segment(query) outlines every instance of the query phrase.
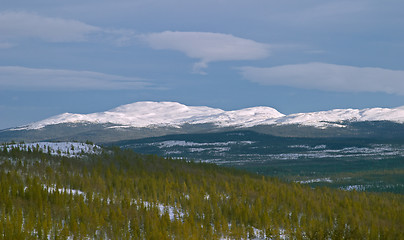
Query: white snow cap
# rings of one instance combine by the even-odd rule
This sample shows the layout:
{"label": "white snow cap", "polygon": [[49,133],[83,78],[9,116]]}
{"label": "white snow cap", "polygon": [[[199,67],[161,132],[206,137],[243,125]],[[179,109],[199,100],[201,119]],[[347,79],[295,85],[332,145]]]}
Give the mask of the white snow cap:
{"label": "white snow cap", "polygon": [[404,106],[390,109],[390,108],[346,109],[337,109],[326,111],[285,115],[270,107],[255,107],[232,111],[225,111],[221,109],[202,106],[188,106],[175,102],[137,102],[120,106],[116,108],[103,112],[87,114],[80,114],[64,113],[47,119],[14,129],[14,130],[35,129],[39,129],[48,125],[52,125],[64,123],[99,123],[103,124],[108,123],[122,127],[161,127],[165,126],[174,127],[179,127],[184,124],[203,124],[208,123],[213,124],[219,127],[250,127],[258,125],[272,125],[297,124],[322,128],[331,126],[338,127],[342,126],[340,123],[344,121],[391,121],[400,123],[404,123]]}

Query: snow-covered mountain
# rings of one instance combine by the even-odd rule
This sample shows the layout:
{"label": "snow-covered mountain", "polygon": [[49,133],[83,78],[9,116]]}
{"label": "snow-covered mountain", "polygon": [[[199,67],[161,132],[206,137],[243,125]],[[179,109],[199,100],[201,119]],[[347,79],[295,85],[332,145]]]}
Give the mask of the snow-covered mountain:
{"label": "snow-covered mountain", "polygon": [[285,115],[270,107],[255,107],[232,111],[225,111],[221,109],[202,106],[188,106],[174,102],[138,102],[130,104],[123,105],[113,109],[103,112],[87,114],[81,114],[65,113],[37,122],[24,126],[12,130],[29,130],[40,129],[50,125],[71,123],[110,124],[109,128],[142,128],[173,127],[178,128],[185,124],[195,125],[198,124],[212,124],[218,127],[231,127],[242,128],[251,127],[259,125],[283,125],[294,124],[319,128],[336,127],[344,127],[344,122],[387,121],[399,123],[404,123],[404,107],[394,108],[369,108],[360,110],[358,109],[337,109],[333,110],[307,113],[300,113]]}
{"label": "snow-covered mountain", "polygon": [[276,124],[298,124],[308,126],[321,127],[319,128],[330,127],[341,127],[346,126],[340,123],[348,122],[358,122],[381,121],[389,121],[399,123],[404,123],[404,106],[396,108],[377,108],[355,109],[336,109],[327,111],[323,111],[307,113],[300,113],[288,115],[276,120]]}
{"label": "snow-covered mountain", "polygon": [[104,112],[85,114],[66,113],[54,116],[47,119],[11,129],[0,130],[0,142],[23,141],[27,142],[48,141],[84,141],[88,140],[98,143],[107,143],[128,140],[179,134],[209,133],[239,130],[249,130],[264,134],[286,137],[356,137],[387,138],[404,138],[404,107],[392,108],[344,109],[306,113],[300,113],[285,115],[270,107],[255,107],[232,111],[225,111],[221,109],[202,106],[188,106],[174,102],[138,102],[117,107]]}

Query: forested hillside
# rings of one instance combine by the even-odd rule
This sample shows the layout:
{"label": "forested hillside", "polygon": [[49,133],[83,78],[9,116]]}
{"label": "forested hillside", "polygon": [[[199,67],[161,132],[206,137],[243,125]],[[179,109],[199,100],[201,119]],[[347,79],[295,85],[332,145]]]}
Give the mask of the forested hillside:
{"label": "forested hillside", "polygon": [[103,153],[73,157],[55,156],[35,148],[28,152],[15,148],[11,149],[3,148],[0,154],[0,239],[65,239],[72,237],[79,239],[216,239],[266,238],[277,239],[404,239],[404,196],[390,193],[378,193],[350,192],[325,188],[312,188],[295,183],[285,183],[276,179],[252,174],[211,164],[187,162],[183,160],[166,159],[152,155],[139,155],[130,150],[104,150]]}

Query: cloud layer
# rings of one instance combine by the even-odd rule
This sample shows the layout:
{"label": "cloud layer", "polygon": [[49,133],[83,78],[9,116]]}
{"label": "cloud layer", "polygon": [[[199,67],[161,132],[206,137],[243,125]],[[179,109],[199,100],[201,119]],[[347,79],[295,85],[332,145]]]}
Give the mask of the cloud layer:
{"label": "cloud layer", "polygon": [[392,70],[379,68],[365,67],[358,67],[321,63],[309,63],[305,64],[286,65],[266,68],[248,67],[239,68],[243,77],[251,81],[264,85],[270,85],[287,86],[308,89],[312,89],[343,92],[383,92],[391,94],[395,94],[404,95],[404,71]]}
{"label": "cloud layer", "polygon": [[86,40],[88,34],[100,32],[101,28],[83,23],[79,21],[56,18],[44,17],[36,14],[24,12],[2,12],[0,15],[0,31],[3,38],[11,38],[13,39],[25,37],[32,38],[37,38],[51,42],[59,42],[82,41]]}
{"label": "cloud layer", "polygon": [[161,50],[165,49],[170,50],[176,50],[182,52],[191,58],[200,59],[200,62],[194,64],[194,71],[198,73],[205,73],[201,70],[206,67],[209,62],[219,61],[242,60],[253,60],[265,58],[269,55],[269,45],[256,42],[252,40],[241,38],[228,34],[205,32],[181,32],[165,31],[165,32],[140,35],[139,38],[146,42],[151,47],[154,49]]}
{"label": "cloud layer", "polygon": [[29,68],[17,66],[0,66],[0,89],[27,90],[114,90],[135,89],[139,89],[152,86],[150,84],[140,79],[88,71],[80,71],[53,69],[45,69]]}
{"label": "cloud layer", "polygon": [[75,20],[48,17],[26,12],[0,12],[0,39],[3,43],[0,42],[0,48],[4,48],[13,46],[7,41],[17,41],[23,39],[40,39],[47,42],[80,42],[87,41],[91,38],[98,38],[110,40],[119,45],[125,45],[125,42],[130,41],[134,34],[133,31],[120,29],[106,29],[96,26],[91,25]]}

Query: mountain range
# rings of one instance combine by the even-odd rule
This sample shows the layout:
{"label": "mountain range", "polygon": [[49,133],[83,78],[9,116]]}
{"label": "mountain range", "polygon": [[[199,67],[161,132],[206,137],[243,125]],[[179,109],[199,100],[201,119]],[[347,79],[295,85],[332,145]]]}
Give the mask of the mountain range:
{"label": "mountain range", "polygon": [[188,106],[175,102],[135,102],[103,112],[84,114],[65,113],[23,126],[8,129],[0,130],[0,142],[14,141],[74,140],[83,141],[88,140],[101,143],[132,139],[136,139],[174,134],[201,133],[240,130],[246,129],[262,133],[286,137],[374,137],[395,138],[404,136],[404,106],[396,108],[337,109],[332,110],[306,113],[298,113],[286,115],[281,113],[274,108],[261,106],[230,111],[203,106]]}

